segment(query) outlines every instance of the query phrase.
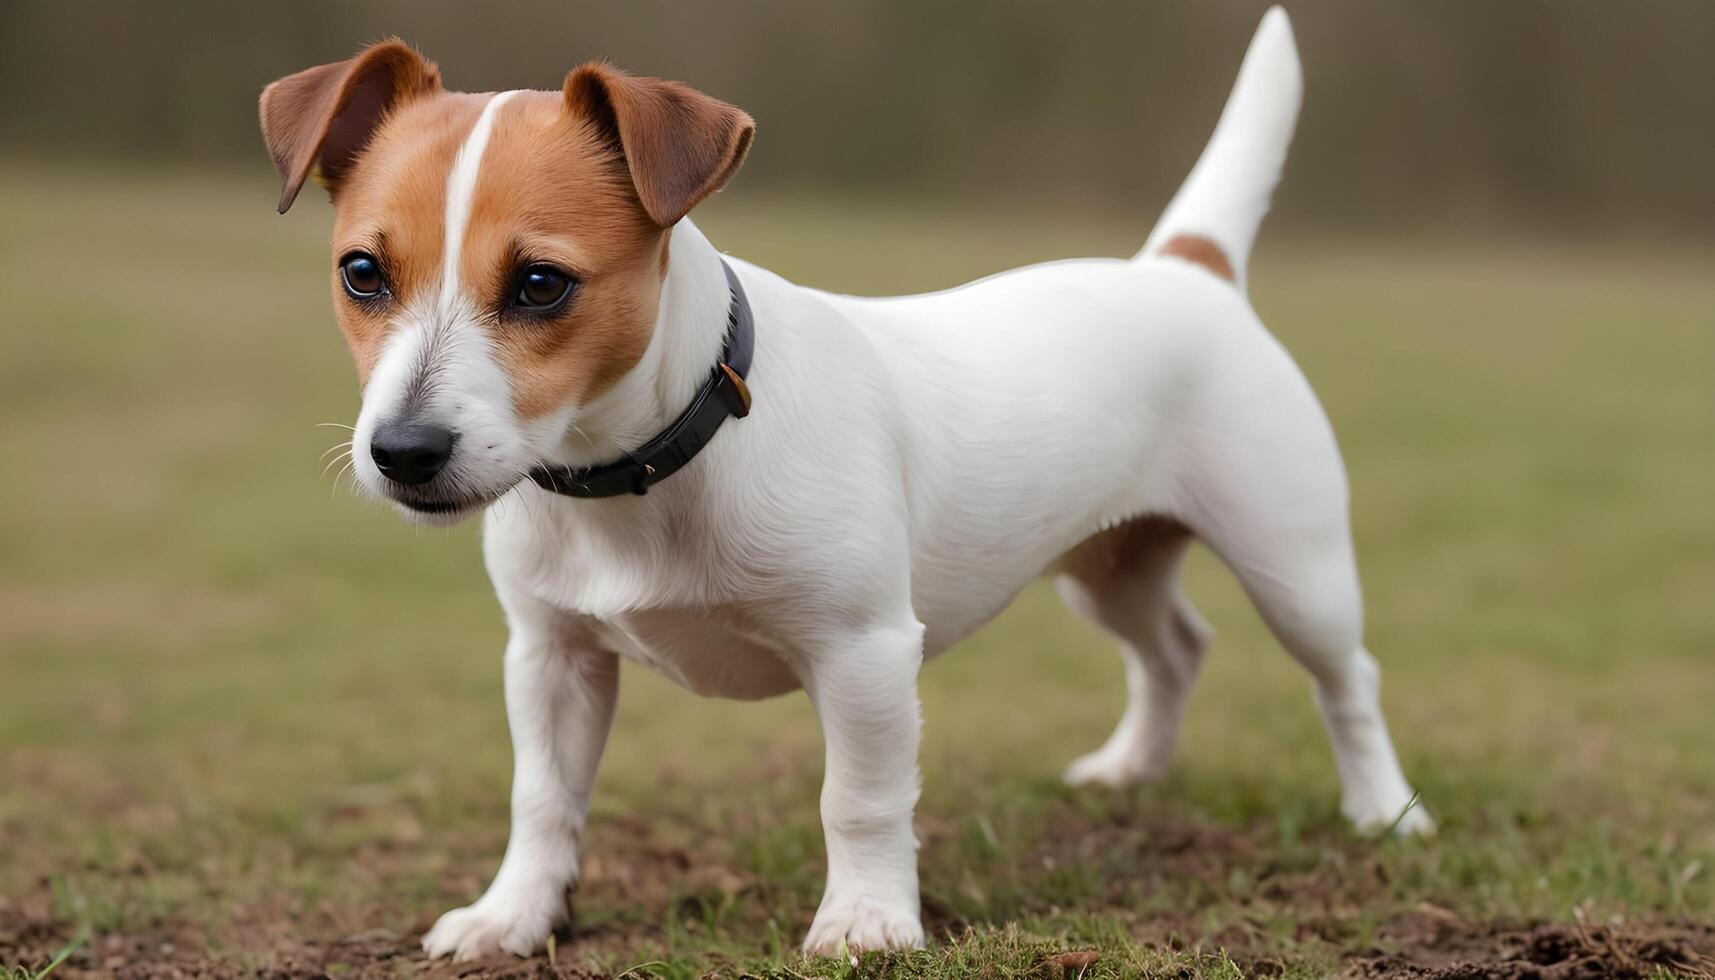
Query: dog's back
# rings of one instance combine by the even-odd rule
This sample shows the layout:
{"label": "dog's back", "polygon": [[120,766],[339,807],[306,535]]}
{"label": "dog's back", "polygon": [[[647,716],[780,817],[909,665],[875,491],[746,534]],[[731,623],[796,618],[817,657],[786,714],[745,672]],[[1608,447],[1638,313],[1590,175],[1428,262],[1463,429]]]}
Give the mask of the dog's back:
{"label": "dog's back", "polygon": [[1281,172],[1300,104],[1301,76],[1290,24],[1277,8],[1263,18],[1212,140],[1134,259],[1076,259],[1025,267],[937,293],[879,299],[826,295],[843,318],[872,339],[890,377],[914,509],[914,596],[933,651],[951,644],[992,615],[1034,576],[1091,534],[1146,514],[1188,519],[1209,468],[1197,458],[1212,440],[1246,440],[1255,420],[1233,404],[1262,404],[1271,416],[1290,415],[1312,445],[1298,446],[1299,461],[1336,474],[1322,482],[1345,492],[1330,432],[1302,374],[1259,322],[1243,292],[1251,246]]}

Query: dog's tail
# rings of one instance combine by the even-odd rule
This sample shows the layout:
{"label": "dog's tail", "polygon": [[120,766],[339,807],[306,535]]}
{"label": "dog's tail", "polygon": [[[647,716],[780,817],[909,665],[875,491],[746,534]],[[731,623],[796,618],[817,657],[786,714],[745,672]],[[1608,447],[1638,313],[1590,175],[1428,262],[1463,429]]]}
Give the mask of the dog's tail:
{"label": "dog's tail", "polygon": [[1276,5],[1265,13],[1247,51],[1234,86],[1208,145],[1151,233],[1138,258],[1172,256],[1199,263],[1244,290],[1249,253],[1279,178],[1293,134],[1302,96],[1301,68],[1290,22],[1284,10]]}

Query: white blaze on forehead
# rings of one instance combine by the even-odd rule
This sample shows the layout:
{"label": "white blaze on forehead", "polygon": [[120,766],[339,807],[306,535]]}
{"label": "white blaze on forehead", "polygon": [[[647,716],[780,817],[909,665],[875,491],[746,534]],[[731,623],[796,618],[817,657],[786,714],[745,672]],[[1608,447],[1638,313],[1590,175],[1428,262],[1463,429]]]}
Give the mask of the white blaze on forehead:
{"label": "white blaze on forehead", "polygon": [[459,298],[459,269],[462,246],[468,223],[481,162],[490,136],[497,111],[520,90],[512,90],[492,96],[484,108],[476,124],[457,154],[448,177],[445,218],[445,234],[440,304],[444,308],[452,306]]}
{"label": "white blaze on forehead", "polygon": [[[511,405],[510,380],[490,351],[476,312],[478,306],[462,293],[459,273],[462,248],[467,233],[481,165],[497,112],[517,91],[491,95],[455,158],[447,180],[442,277],[438,296],[427,295],[400,314],[363,391],[363,403],[353,435],[356,445],[369,445],[383,421],[420,421],[449,427],[464,436],[440,483],[497,495],[517,481],[527,455]],[[386,494],[390,485],[365,451],[355,463],[358,479],[373,493]]]}

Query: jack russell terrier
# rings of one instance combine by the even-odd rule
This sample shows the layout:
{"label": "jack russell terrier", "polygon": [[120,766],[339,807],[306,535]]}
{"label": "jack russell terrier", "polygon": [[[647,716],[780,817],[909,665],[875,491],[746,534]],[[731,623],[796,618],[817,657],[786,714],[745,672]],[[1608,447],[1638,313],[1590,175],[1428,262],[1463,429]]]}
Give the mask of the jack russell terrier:
{"label": "jack russell terrier", "polygon": [[260,97],[261,129],[283,182],[281,213],[315,172],[335,203],[331,280],[335,310],[363,388],[353,441],[356,481],[410,520],[444,526],[483,512],[485,560],[509,627],[503,691],[515,753],[510,841],[494,881],[478,902],[445,914],[422,941],[429,955],[532,954],[565,918],[594,778],[615,710],[619,659],[646,664],[700,695],[754,700],[804,689],[825,734],[826,891],[803,945],[809,953],[922,945],[913,808],[919,794],[919,668],[998,614],[1032,579],[1051,571],[1068,605],[1108,629],[1122,649],[1129,701],[1109,740],[1066,770],[1069,782],[1126,785],[1163,773],[1211,632],[1175,584],[1187,544],[1200,539],[1230,566],[1281,643],[1311,673],[1343,786],[1342,812],[1361,829],[1432,830],[1401,772],[1380,707],[1378,665],[1365,648],[1343,465],[1329,423],[1304,377],[1246,300],[1246,260],[1282,167],[1300,103],[1301,74],[1288,17],[1276,7],[1263,18],[1209,145],[1135,258],[1052,261],[928,295],[865,299],[801,287],[717,251],[686,215],[734,175],[753,139],[751,116],[692,88],[591,63],[572,70],[560,91],[448,92],[434,64],[397,39],[273,82]]}

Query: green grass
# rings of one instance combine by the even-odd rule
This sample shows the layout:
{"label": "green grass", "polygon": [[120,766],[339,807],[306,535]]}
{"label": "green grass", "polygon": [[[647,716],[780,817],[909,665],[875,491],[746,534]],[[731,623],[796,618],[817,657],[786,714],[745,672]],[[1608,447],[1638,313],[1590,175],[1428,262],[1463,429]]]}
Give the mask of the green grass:
{"label": "green grass", "polygon": [[[1125,794],[1065,791],[1054,778],[1067,760],[1099,743],[1119,712],[1118,658],[1041,587],[924,675],[923,888],[936,945],[924,953],[865,959],[859,973],[1029,974],[1057,949],[1101,949],[1088,975],[1231,975],[1260,969],[1317,976],[1355,950],[1391,944],[1391,924],[1428,906],[1477,922],[1708,919],[1715,915],[1715,513],[1715,287],[1709,250],[1395,241],[1281,243],[1266,237],[1254,267],[1253,299],[1321,392],[1348,454],[1372,647],[1401,756],[1443,831],[1434,842],[1360,842],[1340,825],[1333,767],[1302,674],[1275,646],[1220,567],[1197,553],[1187,586],[1219,633],[1169,780]],[[69,931],[189,930],[227,963],[265,965],[277,939],[321,941],[377,929],[405,937],[480,892],[504,845],[510,760],[499,687],[503,629],[479,563],[475,530],[416,531],[318,475],[317,457],[356,410],[355,380],[327,309],[324,205],[307,200],[279,219],[266,183],[194,174],[97,172],[10,164],[0,194],[0,631],[0,896],[47,905]],[[851,967],[794,956],[821,889],[818,732],[802,696],[750,705],[704,701],[630,668],[595,803],[578,930],[556,959],[668,977],[714,970],[837,975]],[[719,245],[813,285],[881,293],[938,287],[1029,260],[1134,250],[1156,201],[1110,216],[963,211],[759,198],[732,191],[701,222]]]}
{"label": "green grass", "polygon": [[60,968],[85,941],[80,938],[62,947],[43,965],[39,968],[22,965],[0,966],[0,980],[43,980]]}

